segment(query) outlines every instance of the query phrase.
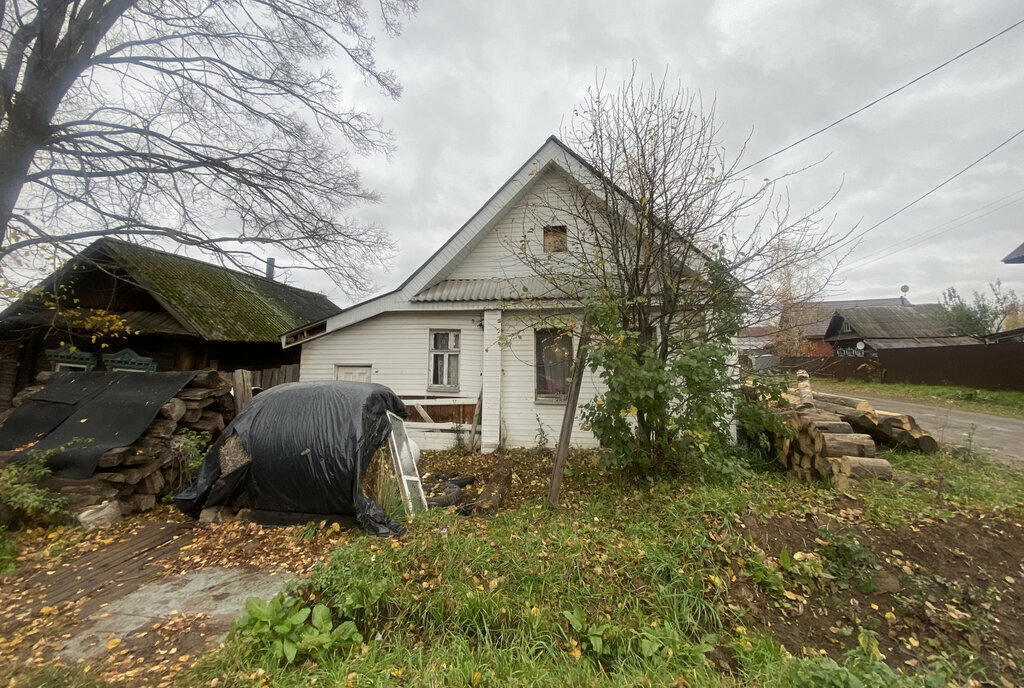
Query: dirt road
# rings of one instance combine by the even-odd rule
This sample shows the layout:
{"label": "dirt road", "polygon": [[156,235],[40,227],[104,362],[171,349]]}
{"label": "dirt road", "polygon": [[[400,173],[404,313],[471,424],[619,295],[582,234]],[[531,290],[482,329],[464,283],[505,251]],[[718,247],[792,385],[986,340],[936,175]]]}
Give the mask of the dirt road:
{"label": "dirt road", "polygon": [[970,441],[977,448],[995,458],[1001,458],[1024,464],[1024,420],[979,413],[941,408],[897,398],[865,395],[859,392],[855,396],[866,399],[879,410],[904,413],[914,416],[918,423],[941,443],[964,447]]}

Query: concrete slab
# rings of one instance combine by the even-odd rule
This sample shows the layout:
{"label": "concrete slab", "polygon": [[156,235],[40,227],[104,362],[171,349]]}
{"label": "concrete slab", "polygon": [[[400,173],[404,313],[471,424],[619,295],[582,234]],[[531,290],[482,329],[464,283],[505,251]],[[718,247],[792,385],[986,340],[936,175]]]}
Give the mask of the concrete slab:
{"label": "concrete slab", "polygon": [[236,568],[207,567],[171,577],[160,579],[144,586],[94,613],[80,624],[61,652],[62,658],[69,661],[94,657],[107,651],[107,642],[111,635],[122,638],[136,630],[170,618],[176,614],[204,614],[209,616],[208,628],[217,632],[225,632],[232,620],[243,612],[245,599],[252,596],[268,599],[278,593],[294,574],[287,572],[274,573]]}

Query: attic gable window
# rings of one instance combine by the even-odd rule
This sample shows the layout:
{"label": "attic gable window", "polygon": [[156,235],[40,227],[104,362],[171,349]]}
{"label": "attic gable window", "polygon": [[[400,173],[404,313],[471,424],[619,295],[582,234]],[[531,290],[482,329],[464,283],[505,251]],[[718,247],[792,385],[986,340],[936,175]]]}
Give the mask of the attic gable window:
{"label": "attic gable window", "polygon": [[567,252],[567,226],[546,226],[543,230],[543,248],[545,253]]}
{"label": "attic gable window", "polygon": [[459,385],[459,358],[461,330],[429,330],[429,362],[430,368],[429,389],[440,391],[458,391]]}
{"label": "attic gable window", "polygon": [[564,402],[568,396],[571,374],[571,366],[573,353],[572,336],[557,329],[537,329],[535,333],[536,361],[536,397],[537,401]]}

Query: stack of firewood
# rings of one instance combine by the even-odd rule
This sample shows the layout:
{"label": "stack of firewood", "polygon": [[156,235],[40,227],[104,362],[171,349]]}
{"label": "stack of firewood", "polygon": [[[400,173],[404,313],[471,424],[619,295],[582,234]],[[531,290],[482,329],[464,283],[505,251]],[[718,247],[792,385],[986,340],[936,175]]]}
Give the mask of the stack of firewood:
{"label": "stack of firewood", "polygon": [[891,478],[893,473],[890,462],[875,457],[876,443],[884,446],[910,448],[926,453],[933,453],[939,450],[938,442],[909,415],[876,410],[867,400],[812,391],[807,373],[798,370],[796,387],[789,395],[791,409],[781,412],[791,433],[774,437],[774,442],[780,462],[795,476],[806,481],[826,479],[843,488],[848,487],[852,480],[864,478]]}
{"label": "stack of firewood", "polygon": [[851,479],[870,477],[891,478],[892,468],[888,461],[876,458],[876,446],[872,435],[861,431],[833,408],[822,408],[810,386],[809,377],[805,371],[797,371],[797,385],[790,397],[792,408],[781,413],[790,432],[774,436],[774,442],[779,460],[792,475],[804,481],[827,480],[845,488]]}
{"label": "stack of firewood", "polygon": [[888,462],[875,457],[875,443],[870,435],[855,432],[849,423],[843,421],[837,414],[812,410],[800,411],[787,411],[783,413],[786,424],[792,432],[792,436],[778,435],[774,439],[779,459],[792,475],[806,482],[821,480],[835,480],[836,476],[865,477],[869,475],[887,477],[891,476],[892,470]]}
{"label": "stack of firewood", "polygon": [[814,405],[817,409],[837,414],[856,431],[870,435],[877,443],[892,447],[899,447],[915,449],[924,453],[936,453],[939,449],[939,443],[909,415],[876,410],[867,400],[819,392],[813,392]]}
{"label": "stack of firewood", "polygon": [[[68,498],[69,506],[75,508],[117,499],[124,514],[151,510],[163,495],[179,490],[188,476],[184,475],[190,452],[205,453],[206,449],[236,414],[231,381],[216,371],[201,371],[158,411],[157,416],[140,438],[129,446],[110,449],[100,456],[97,468],[92,478],[85,480],[51,479],[46,486]],[[187,432],[207,434],[201,443]]]}
{"label": "stack of firewood", "polygon": [[137,441],[130,446],[111,449],[101,455],[93,480],[106,482],[117,490],[123,513],[148,510],[154,507],[158,498],[167,493],[178,490],[188,456],[188,431],[207,434],[205,447],[215,439],[234,416],[235,410],[231,382],[216,371],[204,371],[196,374],[192,381],[161,407],[156,418]]}

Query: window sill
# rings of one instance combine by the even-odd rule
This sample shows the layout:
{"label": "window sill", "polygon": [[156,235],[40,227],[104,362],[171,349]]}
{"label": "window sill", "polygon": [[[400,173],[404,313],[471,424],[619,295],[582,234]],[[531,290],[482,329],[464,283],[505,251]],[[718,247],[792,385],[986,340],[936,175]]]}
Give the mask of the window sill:
{"label": "window sill", "polygon": [[564,397],[545,397],[537,396],[535,399],[535,403],[541,405],[560,405],[564,406],[567,402],[567,399]]}
{"label": "window sill", "polygon": [[460,387],[452,387],[448,386],[444,387],[438,386],[427,386],[427,392],[430,393],[451,394],[458,395],[460,391]]}

